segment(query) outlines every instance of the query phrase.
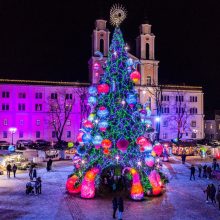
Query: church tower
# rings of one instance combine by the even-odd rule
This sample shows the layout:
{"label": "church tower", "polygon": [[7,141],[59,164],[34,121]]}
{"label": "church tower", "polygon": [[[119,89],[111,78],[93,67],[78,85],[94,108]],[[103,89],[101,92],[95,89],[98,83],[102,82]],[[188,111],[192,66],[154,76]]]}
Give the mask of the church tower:
{"label": "church tower", "polygon": [[[109,47],[109,41],[110,33],[106,26],[107,21],[105,20],[100,19],[95,21],[95,29],[93,30],[92,37],[92,56],[90,60],[89,61],[89,66],[90,82],[93,84],[97,84],[100,78],[100,74],[101,76],[103,73],[102,65],[103,66],[104,65],[107,58]],[[102,55],[99,54],[101,53],[95,53],[98,51],[102,53]]]}
{"label": "church tower", "polygon": [[155,44],[154,46],[155,40],[155,36],[151,31],[151,25],[146,22],[145,23],[140,25],[140,34],[136,39],[136,56],[140,59],[141,63],[140,68],[141,77],[141,81],[140,84],[144,86],[157,85],[158,85],[158,65],[159,61],[155,60]]}

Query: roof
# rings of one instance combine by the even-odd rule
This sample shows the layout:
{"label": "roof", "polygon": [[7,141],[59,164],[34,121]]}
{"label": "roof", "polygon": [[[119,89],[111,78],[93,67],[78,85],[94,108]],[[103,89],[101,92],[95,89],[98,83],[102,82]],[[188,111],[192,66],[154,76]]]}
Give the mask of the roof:
{"label": "roof", "polygon": [[61,86],[73,86],[82,87],[86,87],[90,85],[89,83],[75,82],[70,82],[54,81],[48,81],[32,80],[26,80],[10,79],[0,79],[0,84],[20,84],[37,85],[44,85]]}

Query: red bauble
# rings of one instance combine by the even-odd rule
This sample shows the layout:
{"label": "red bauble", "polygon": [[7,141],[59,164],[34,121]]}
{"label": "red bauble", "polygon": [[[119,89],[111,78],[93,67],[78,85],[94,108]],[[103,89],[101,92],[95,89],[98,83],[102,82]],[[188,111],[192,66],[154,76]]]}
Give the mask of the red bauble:
{"label": "red bauble", "polygon": [[116,144],[118,149],[122,151],[122,152],[126,152],[127,149],[129,145],[129,141],[124,139],[119,139],[121,140],[118,140]]}
{"label": "red bauble", "polygon": [[137,71],[135,71],[130,74],[130,79],[135,83],[136,83],[140,80],[141,76],[139,72]]}
{"label": "red bauble", "polygon": [[77,136],[77,142],[80,142],[78,143],[83,142],[82,137],[84,133],[82,132],[80,132]]}
{"label": "red bauble", "polygon": [[88,120],[85,120],[82,125],[84,126],[82,127],[85,127],[87,129],[92,129],[94,126],[92,122]]}
{"label": "red bauble", "polygon": [[104,154],[108,155],[110,153],[109,149],[105,148],[103,151]]}
{"label": "red bauble", "polygon": [[147,139],[143,136],[141,136],[137,138],[136,142],[137,144],[142,146],[148,144],[148,143]]}
{"label": "red bauble", "polygon": [[99,84],[97,87],[98,93],[101,94],[107,94],[108,93],[110,88],[108,84]]}
{"label": "red bauble", "polygon": [[101,144],[103,148],[107,149],[111,147],[112,146],[112,142],[108,139],[104,139]]}
{"label": "red bauble", "polygon": [[145,150],[146,149],[142,146],[140,146],[140,152],[144,152]]}

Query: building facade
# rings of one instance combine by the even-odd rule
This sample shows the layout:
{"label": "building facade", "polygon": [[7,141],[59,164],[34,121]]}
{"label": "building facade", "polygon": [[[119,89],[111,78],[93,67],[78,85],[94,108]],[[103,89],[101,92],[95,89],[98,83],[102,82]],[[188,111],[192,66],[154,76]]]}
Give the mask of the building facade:
{"label": "building facade", "polygon": [[[64,104],[72,107],[69,117],[64,128],[62,139],[68,141],[76,141],[76,136],[80,127],[81,120],[88,114],[89,109],[86,103],[85,93],[89,84],[65,82],[36,81],[20,80],[0,80],[0,140],[6,140],[10,143],[13,136],[14,142],[19,139],[29,139],[33,140],[40,139],[45,139],[51,141],[56,141],[56,137],[53,123],[58,123],[58,119],[55,120],[51,114],[51,103],[56,106],[63,105],[64,101],[69,100]],[[160,136],[160,139],[169,140],[179,137],[183,139],[200,139],[204,138],[204,132],[203,93],[201,87],[169,85],[159,85],[158,80],[158,75],[159,61],[155,60],[155,37],[151,30],[151,24],[142,24],[140,27],[140,33],[136,40],[137,48],[135,56],[129,53],[129,57],[137,62],[137,68],[141,75],[141,79],[136,84],[140,102],[151,110],[151,120],[153,125],[156,129]],[[110,41],[110,33],[106,26],[106,20],[96,20],[94,29],[92,35],[92,55],[88,63],[90,80],[90,84],[97,84],[103,73],[102,67],[105,63],[108,53]],[[17,130],[13,135],[10,131],[10,127],[15,127]],[[60,104],[54,101],[61,100]],[[64,116],[62,115],[62,121]]]}

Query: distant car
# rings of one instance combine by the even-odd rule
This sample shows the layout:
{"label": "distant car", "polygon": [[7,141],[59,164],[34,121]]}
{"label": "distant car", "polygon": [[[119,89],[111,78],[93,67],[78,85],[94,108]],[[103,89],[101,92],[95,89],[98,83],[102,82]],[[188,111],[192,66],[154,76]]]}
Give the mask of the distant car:
{"label": "distant car", "polygon": [[64,141],[59,142],[61,143],[57,143],[53,146],[54,148],[55,149],[66,149],[68,146],[68,142]]}
{"label": "distant car", "polygon": [[38,147],[36,148],[43,147],[47,147],[51,145],[51,143],[50,142],[43,139],[39,139],[35,141],[36,146]]}
{"label": "distant car", "polygon": [[9,142],[5,141],[0,141],[0,149],[3,150],[7,150],[10,144]]}
{"label": "distant car", "polygon": [[19,149],[29,147],[33,147],[34,143],[32,140],[18,140],[16,143],[17,149]]}

